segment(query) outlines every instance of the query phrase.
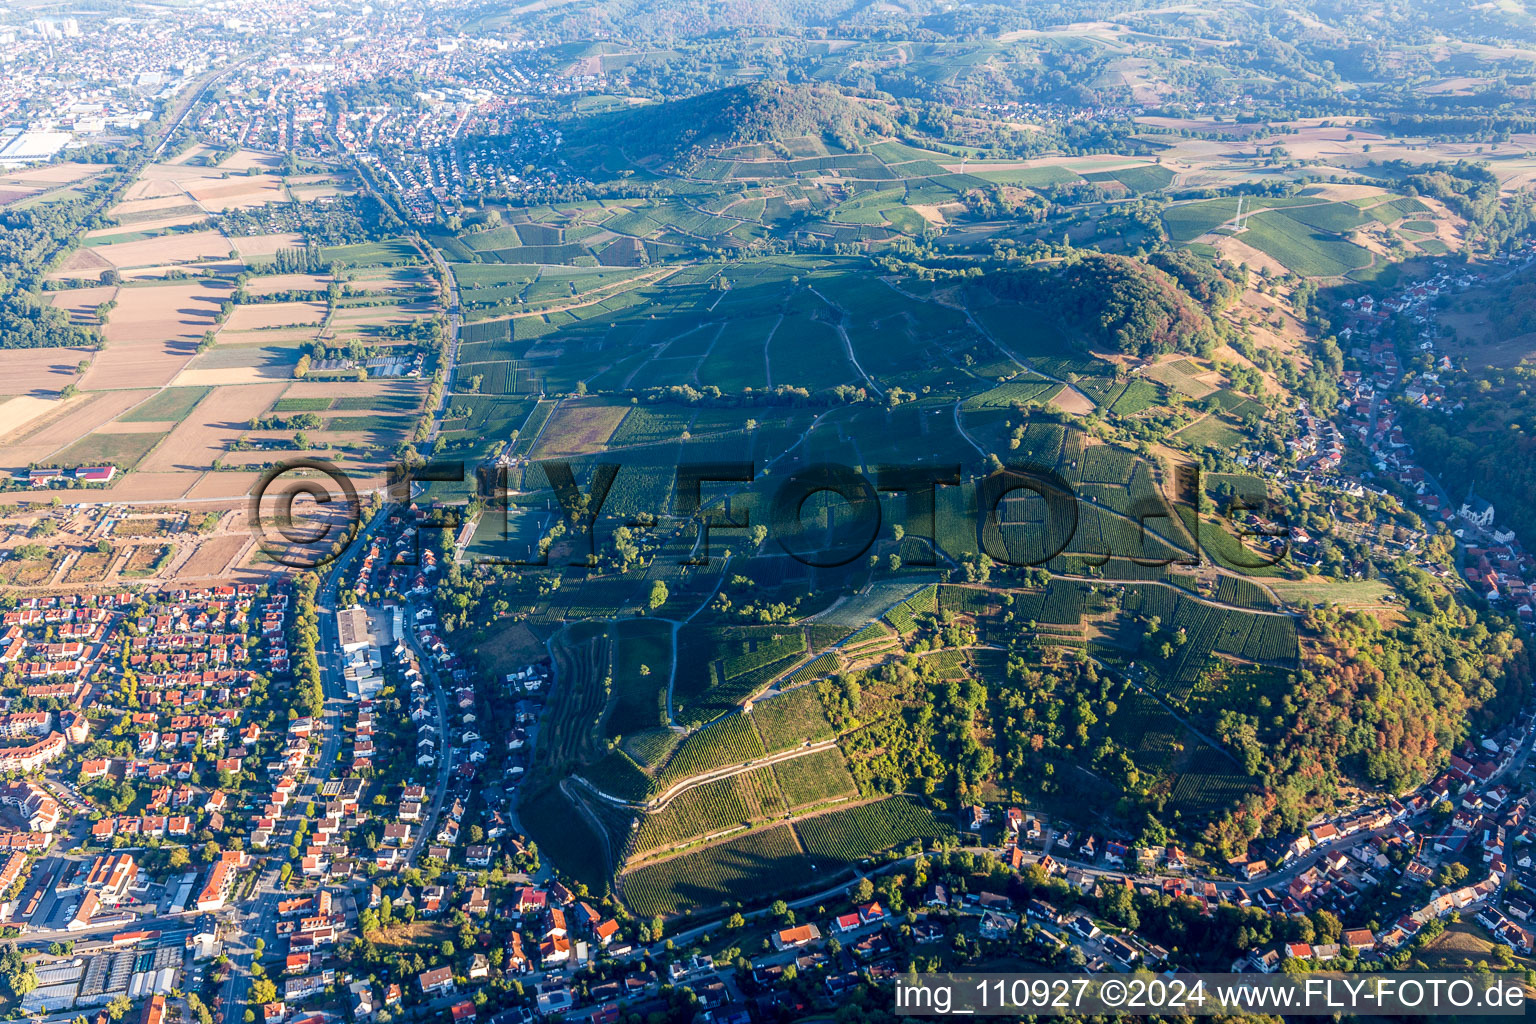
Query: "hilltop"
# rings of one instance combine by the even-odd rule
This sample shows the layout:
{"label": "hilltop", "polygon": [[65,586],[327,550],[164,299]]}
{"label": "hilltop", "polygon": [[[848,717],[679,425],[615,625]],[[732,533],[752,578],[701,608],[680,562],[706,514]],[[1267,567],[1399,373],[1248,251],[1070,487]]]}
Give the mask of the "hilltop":
{"label": "hilltop", "polygon": [[893,127],[883,111],[850,98],[834,87],[776,82],[757,82],[716,90],[691,97],[618,112],[593,115],[575,123],[570,130],[574,151],[589,147],[609,153],[616,147],[639,164],[655,168],[684,168],[707,153],[745,146],[764,145],[771,149],[763,156],[789,156],[783,141],[808,137],[824,140],[848,151],[875,137],[889,134]]}

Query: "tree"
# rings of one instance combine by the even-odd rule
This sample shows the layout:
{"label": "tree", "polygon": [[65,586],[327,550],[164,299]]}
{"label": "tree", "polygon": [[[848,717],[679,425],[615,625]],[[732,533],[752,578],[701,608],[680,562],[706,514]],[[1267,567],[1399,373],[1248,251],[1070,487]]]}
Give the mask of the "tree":
{"label": "tree", "polygon": [[14,943],[7,943],[4,952],[0,956],[0,983],[18,999],[37,989],[39,982],[36,972],[31,963],[26,961]]}
{"label": "tree", "polygon": [[252,982],[249,998],[251,1004],[259,1006],[274,1002],[277,994],[275,984],[270,978],[258,978]]}
{"label": "tree", "polygon": [[655,580],[651,588],[648,602],[650,610],[655,611],[665,604],[669,596],[669,592],[664,580]]}

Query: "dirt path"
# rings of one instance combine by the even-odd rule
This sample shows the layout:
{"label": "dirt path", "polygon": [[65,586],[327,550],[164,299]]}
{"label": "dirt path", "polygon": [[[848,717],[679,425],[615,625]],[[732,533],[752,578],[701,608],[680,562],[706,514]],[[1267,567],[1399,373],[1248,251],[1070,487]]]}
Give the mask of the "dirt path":
{"label": "dirt path", "polygon": [[762,757],[740,764],[712,770],[679,781],[660,794],[641,804],[635,804],[603,792],[584,779],[585,786],[594,796],[613,806],[646,811],[652,813],[662,810],[676,797],[689,790],[704,784],[837,747],[836,740],[826,740],[812,745],[799,747]]}
{"label": "dirt path", "polygon": [[684,269],[682,265],[660,268],[648,273],[600,287],[573,297],[580,300],[534,311],[510,314],[509,319],[516,319],[540,316],[582,308],[600,303],[616,293],[660,281]]}
{"label": "dirt path", "polygon": [[869,388],[878,396],[883,397],[885,393],[883,388],[863,369],[856,357],[846,326],[849,316],[843,308],[832,302],[813,287],[808,285],[808,289],[830,308],[838,313],[839,321],[834,327],[843,343],[848,361],[856,370]]}

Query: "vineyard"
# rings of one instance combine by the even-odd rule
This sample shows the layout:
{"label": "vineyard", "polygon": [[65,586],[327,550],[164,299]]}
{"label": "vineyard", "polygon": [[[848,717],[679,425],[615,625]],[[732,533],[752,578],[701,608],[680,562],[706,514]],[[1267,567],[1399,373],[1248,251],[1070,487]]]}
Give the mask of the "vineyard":
{"label": "vineyard", "polygon": [[1253,780],[1244,774],[1228,759],[1217,750],[1203,744],[1193,752],[1185,769],[1178,777],[1169,799],[1169,806],[1176,809],[1181,815],[1204,817],[1224,812],[1253,789]]}
{"label": "vineyard", "polygon": [[1216,599],[1221,602],[1246,608],[1262,610],[1273,609],[1276,605],[1275,600],[1261,587],[1250,580],[1242,577],[1223,575],[1219,581]]}
{"label": "vineyard", "polygon": [[753,704],[750,719],[760,736],[766,753],[773,753],[811,742],[833,739],[834,732],[826,717],[815,686],[805,685],[769,699]]}
{"label": "vineyard", "polygon": [[621,745],[621,749],[633,759],[641,768],[656,769],[663,765],[683,736],[680,732],[669,728],[657,728],[627,735]]}
{"label": "vineyard", "polygon": [[1189,598],[1180,597],[1170,620],[1164,623],[1174,632],[1184,630],[1184,640],[1174,657],[1168,675],[1185,689],[1199,678],[1213,652],[1222,653],[1247,660],[1290,667],[1299,660],[1299,645],[1293,619],[1288,615],[1230,610],[1207,605]]}
{"label": "vineyard", "polygon": [[901,635],[913,632],[917,627],[915,616],[937,612],[937,585],[930,585],[920,590],[910,598],[892,608],[885,616],[885,621]]}
{"label": "vineyard", "polygon": [[806,650],[805,632],[797,627],[704,627],[684,630],[679,636],[678,669],[673,693],[676,718],[681,725],[698,725],[733,709],[791,666]]}
{"label": "vineyard", "polygon": [[996,598],[986,591],[975,588],[955,585],[945,585],[939,588],[938,599],[940,607],[947,613],[976,615],[984,613],[997,604]]}
{"label": "vineyard", "polygon": [[841,665],[835,653],[831,652],[825,652],[792,673],[786,678],[790,684],[798,684],[821,678],[834,673]]}
{"label": "vineyard", "polygon": [[846,640],[845,647],[852,648],[878,640],[888,639],[890,634],[881,622],[873,622],[859,630]]}
{"label": "vineyard", "polygon": [[809,859],[800,849],[794,831],[787,825],[781,825],[628,871],[619,880],[622,897],[635,914],[644,917],[760,900],[765,894],[807,885],[817,877]]}
{"label": "vineyard", "polygon": [[702,784],[679,795],[660,811],[643,816],[635,833],[629,853],[633,856],[681,843],[692,838],[711,834],[772,816],[781,816],[786,812],[785,802],[771,767],[765,766],[740,774]]}
{"label": "vineyard", "polygon": [[633,803],[644,802],[651,790],[651,779],[630,756],[619,748],[609,752],[596,762],[582,769],[582,776],[596,788],[606,794]]}
{"label": "vineyard", "polygon": [[678,781],[716,769],[742,764],[764,754],[763,745],[748,716],[741,714],[733,714],[714,722],[690,736],[681,743],[658,780],[656,789],[663,792]]}
{"label": "vineyard", "polygon": [[856,796],[857,788],[841,752],[833,747],[775,764],[773,768],[777,775],[783,796],[791,810],[798,810],[832,800]]}
{"label": "vineyard", "polygon": [[834,869],[851,866],[875,853],[901,845],[913,840],[937,838],[948,831],[933,818],[932,812],[903,796],[895,796],[874,803],[833,811],[800,821],[795,826],[807,852],[819,866],[827,866]]}

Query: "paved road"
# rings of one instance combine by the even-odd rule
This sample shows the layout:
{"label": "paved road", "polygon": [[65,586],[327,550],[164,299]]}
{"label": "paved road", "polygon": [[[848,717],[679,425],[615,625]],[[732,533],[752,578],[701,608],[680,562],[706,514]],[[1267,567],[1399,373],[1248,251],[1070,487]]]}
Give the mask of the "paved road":
{"label": "paved road", "polygon": [[[409,863],[414,864],[435,832],[449,784],[452,767],[452,745],[446,697],[437,667],[417,641],[414,629],[409,627],[404,631],[408,642],[422,664],[423,674],[432,693],[435,710],[435,720],[439,738],[437,751],[436,776],[431,795],[431,800],[409,852]],[[414,602],[407,605],[407,620],[412,620],[417,606]]]}
{"label": "paved road", "polygon": [[[304,787],[292,803],[300,807],[310,799],[318,800],[319,789],[337,765],[344,736],[340,718],[348,701],[345,691],[342,660],[337,633],[336,618],[340,582],[374,533],[387,521],[389,511],[386,505],[328,568],[316,595],[319,637],[317,651],[326,703],[319,722],[320,740],[318,759],[311,767]],[[238,906],[226,924],[225,951],[231,961],[231,973],[219,996],[226,1020],[238,1020],[250,984],[250,967],[255,958],[255,942],[258,937],[272,944],[275,939],[276,903],[287,895],[278,886],[280,860],[276,858],[262,869],[262,875],[245,908]]]}

